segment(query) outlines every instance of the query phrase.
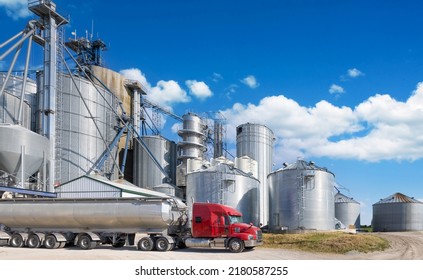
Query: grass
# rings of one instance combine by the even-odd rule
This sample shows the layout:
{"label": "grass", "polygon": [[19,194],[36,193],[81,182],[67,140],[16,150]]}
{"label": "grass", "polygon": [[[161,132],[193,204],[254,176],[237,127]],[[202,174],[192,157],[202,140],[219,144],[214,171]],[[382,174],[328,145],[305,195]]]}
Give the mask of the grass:
{"label": "grass", "polygon": [[310,252],[331,253],[335,253],[344,254],[351,251],[365,252],[364,253],[376,251],[383,251],[389,247],[389,243],[387,240],[368,234],[351,234],[343,232],[312,232],[314,233],[292,234],[263,234],[264,239],[264,243],[263,247],[272,248],[290,249],[301,250]]}

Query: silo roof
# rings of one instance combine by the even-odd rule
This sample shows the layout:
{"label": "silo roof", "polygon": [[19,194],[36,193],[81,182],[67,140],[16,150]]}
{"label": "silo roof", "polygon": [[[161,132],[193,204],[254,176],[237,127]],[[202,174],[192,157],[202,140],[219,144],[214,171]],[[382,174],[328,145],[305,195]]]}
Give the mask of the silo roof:
{"label": "silo roof", "polygon": [[328,168],[326,168],[320,167],[316,165],[315,164],[312,160],[308,162],[304,160],[297,160],[295,163],[289,164],[285,166],[282,170],[298,170],[296,169],[303,170],[316,170],[328,172],[334,174],[326,169]]}
{"label": "silo roof", "polygon": [[356,201],[352,198],[348,197],[345,195],[339,192],[335,195],[335,203],[354,203],[358,204],[360,203]]}
{"label": "silo roof", "polygon": [[422,202],[413,198],[397,192],[397,193],[380,200],[379,202],[375,203],[376,204],[398,203],[422,203]]}

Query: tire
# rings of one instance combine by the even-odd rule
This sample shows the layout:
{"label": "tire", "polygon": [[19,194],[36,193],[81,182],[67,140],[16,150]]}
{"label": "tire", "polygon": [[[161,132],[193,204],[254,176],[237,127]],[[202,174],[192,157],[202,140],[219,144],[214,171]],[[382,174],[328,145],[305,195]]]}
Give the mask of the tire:
{"label": "tire", "polygon": [[9,242],[9,245],[12,247],[16,247],[16,248],[25,246],[24,245],[24,241],[22,235],[18,233],[14,233],[11,238]]}
{"label": "tire", "polygon": [[83,235],[79,237],[78,241],[78,245],[81,249],[85,250],[92,249],[92,241],[89,235]]}
{"label": "tire", "polygon": [[170,247],[168,246],[170,245],[168,239],[164,237],[160,237],[156,239],[156,246],[155,246],[157,251],[165,251],[169,250]]}
{"label": "tire", "polygon": [[39,248],[41,246],[41,242],[40,239],[37,234],[30,234],[26,242],[27,247],[32,248]]}
{"label": "tire", "polygon": [[47,235],[44,242],[44,247],[48,249],[55,249],[59,248],[60,244],[60,241],[59,243],[54,235]]}
{"label": "tire", "polygon": [[153,250],[154,246],[154,242],[152,238],[148,237],[142,237],[138,242],[137,246],[138,250],[145,251],[149,251]]}
{"label": "tire", "polygon": [[243,251],[245,247],[245,245],[243,241],[238,238],[234,238],[230,240],[228,246],[229,250],[234,253],[239,253]]}

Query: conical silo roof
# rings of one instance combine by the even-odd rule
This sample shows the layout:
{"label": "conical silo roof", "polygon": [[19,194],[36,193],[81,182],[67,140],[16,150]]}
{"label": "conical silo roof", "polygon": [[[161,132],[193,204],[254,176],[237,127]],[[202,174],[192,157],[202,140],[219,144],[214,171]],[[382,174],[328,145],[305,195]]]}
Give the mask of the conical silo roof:
{"label": "conical silo roof", "polygon": [[398,192],[385,198],[380,200],[379,202],[375,203],[375,205],[379,204],[398,203],[423,203],[420,201],[413,198],[415,197],[410,197]]}
{"label": "conical silo roof", "polygon": [[355,200],[354,199],[347,196],[339,192],[335,195],[335,203],[350,203],[361,204]]}

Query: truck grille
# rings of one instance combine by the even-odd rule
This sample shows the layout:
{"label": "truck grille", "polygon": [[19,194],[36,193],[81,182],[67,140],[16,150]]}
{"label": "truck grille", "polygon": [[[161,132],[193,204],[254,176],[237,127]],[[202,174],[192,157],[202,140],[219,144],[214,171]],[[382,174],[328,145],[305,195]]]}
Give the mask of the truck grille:
{"label": "truck grille", "polygon": [[257,230],[257,241],[262,241],[263,239],[263,235],[261,230],[259,230],[261,229]]}

